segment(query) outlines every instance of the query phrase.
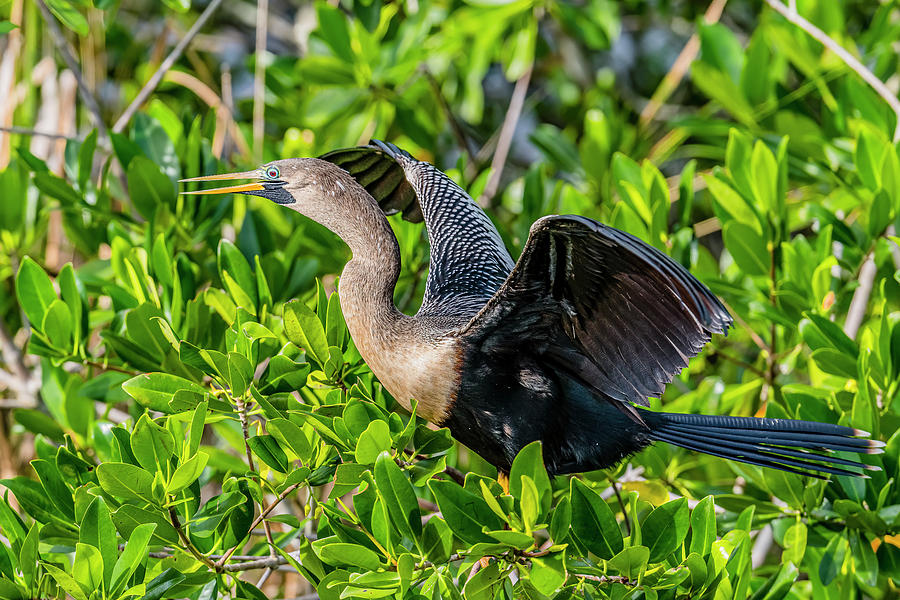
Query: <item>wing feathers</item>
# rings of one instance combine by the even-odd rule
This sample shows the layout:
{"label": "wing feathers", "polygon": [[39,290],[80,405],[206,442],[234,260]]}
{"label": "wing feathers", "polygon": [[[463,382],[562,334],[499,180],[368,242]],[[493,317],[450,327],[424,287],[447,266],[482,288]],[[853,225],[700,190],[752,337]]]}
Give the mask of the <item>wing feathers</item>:
{"label": "wing feathers", "polygon": [[521,331],[515,323],[531,319],[536,311],[540,313],[539,327],[529,326],[529,335],[548,340],[544,354],[555,366],[575,375],[586,385],[613,399],[647,405],[647,397],[661,395],[665,386],[711,338],[712,333],[724,333],[732,319],[713,294],[670,257],[630,235],[581,216],[556,216],[539,219],[533,226],[523,253],[509,278],[481,312],[459,333],[464,336],[501,335],[505,327]]}

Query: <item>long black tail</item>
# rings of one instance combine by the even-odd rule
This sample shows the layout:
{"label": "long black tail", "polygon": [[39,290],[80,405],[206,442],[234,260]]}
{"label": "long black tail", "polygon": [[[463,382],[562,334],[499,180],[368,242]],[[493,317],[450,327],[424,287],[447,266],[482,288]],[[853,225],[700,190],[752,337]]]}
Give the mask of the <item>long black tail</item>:
{"label": "long black tail", "polygon": [[843,467],[878,471],[877,467],[834,456],[835,451],[873,454],[882,452],[883,442],[867,439],[868,433],[860,430],[842,426],[801,420],[664,413],[641,411],[641,415],[650,428],[649,436],[656,441],[663,441],[686,449],[747,463],[824,479],[823,473],[839,475],[864,476],[863,474]]}

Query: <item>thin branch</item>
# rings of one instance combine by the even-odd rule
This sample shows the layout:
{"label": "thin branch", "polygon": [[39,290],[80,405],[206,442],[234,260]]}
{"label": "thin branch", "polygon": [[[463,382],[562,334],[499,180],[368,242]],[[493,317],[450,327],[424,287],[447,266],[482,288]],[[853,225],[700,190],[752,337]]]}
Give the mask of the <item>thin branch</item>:
{"label": "thin branch", "polygon": [[252,125],[253,137],[253,150],[254,158],[258,161],[262,161],[263,147],[265,104],[266,47],[268,26],[268,0],[259,0],[257,5],[256,26],[255,63],[253,95],[253,121]]}
{"label": "thin branch", "polygon": [[[299,482],[290,486],[280,493],[276,499],[269,505],[261,511],[259,516],[254,520],[249,529],[251,531],[262,522],[269,513],[292,492],[300,486],[304,482]],[[223,555],[216,564],[220,569],[232,556],[241,544],[239,543]]]}
{"label": "thin branch", "polygon": [[787,20],[800,28],[838,56],[848,67],[854,71],[876,91],[895,113],[896,121],[893,139],[895,143],[900,141],[900,99],[876,76],[855,57],[832,38],[798,13],[795,5],[788,6],[777,0],[765,0],[768,5],[783,16]]}
{"label": "thin branch", "polygon": [[225,565],[222,569],[226,572],[236,572],[259,569],[271,569],[289,563],[283,556],[275,556],[273,557],[268,557],[255,560]]}
{"label": "thin branch", "polygon": [[36,137],[44,137],[52,139],[61,139],[78,141],[79,137],[57,133],[45,132],[33,130],[28,128],[13,126],[0,126],[0,131],[11,134],[31,136]]}
{"label": "thin branch", "polygon": [[517,81],[502,126],[496,150],[491,163],[491,173],[478,202],[483,207],[488,205],[498,190],[503,170],[505,165],[517,124],[521,114],[533,69],[533,63]]}
{"label": "thin branch", "polygon": [[[639,121],[640,126],[644,127],[653,120],[663,105],[675,90],[688,72],[691,64],[699,52],[700,46],[698,33],[693,33],[665,76],[640,114]],[[704,23],[711,24],[718,22],[722,14],[727,0],[712,0],[704,15]]]}
{"label": "thin branch", "polygon": [[622,511],[624,521],[628,535],[631,536],[632,532],[630,521],[626,510],[625,505],[620,493],[617,481],[610,477],[610,482],[613,488],[616,497]]}
{"label": "thin branch", "polygon": [[65,36],[51,13],[44,0],[37,0],[37,4],[47,25],[51,32],[51,36],[59,52],[67,66],[75,77],[82,100],[88,109],[98,130],[100,138],[105,141],[108,137],[107,129],[102,117],[98,103],[86,83],[77,61],[68,49]]}
{"label": "thin branch", "polygon": [[219,569],[215,563],[213,563],[211,559],[199,552],[187,536],[181,524],[174,507],[169,507],[169,515],[171,523],[178,533],[179,537],[184,545],[196,559],[219,573]]}
{"label": "thin branch", "polygon": [[765,373],[760,369],[752,364],[737,357],[733,356],[718,349],[711,352],[711,356],[722,358],[743,368],[760,377],[765,377]]}
{"label": "thin branch", "polygon": [[[243,396],[237,396],[235,400],[241,425],[248,465],[251,471],[256,471],[251,450],[249,445],[248,412],[247,406]],[[268,522],[263,521],[263,525],[267,541],[269,543],[270,551],[274,556],[274,540]],[[251,531],[258,523],[254,522],[250,529]]]}
{"label": "thin branch", "polygon": [[[116,133],[121,133],[137,111],[144,103],[159,84],[166,73],[180,57],[188,45],[219,6],[223,0],[212,0],[194,24],[188,31],[182,39],[164,60],[156,71],[142,88],[113,126],[112,131]],[[43,0],[38,1],[43,5]]]}
{"label": "thin branch", "polygon": [[453,112],[452,109],[444,96],[438,81],[427,67],[423,67],[423,73],[440,105],[442,110],[445,114],[458,145],[468,154],[468,159],[467,168],[470,166],[474,168],[474,162],[477,150],[472,139],[466,133],[462,123]]}

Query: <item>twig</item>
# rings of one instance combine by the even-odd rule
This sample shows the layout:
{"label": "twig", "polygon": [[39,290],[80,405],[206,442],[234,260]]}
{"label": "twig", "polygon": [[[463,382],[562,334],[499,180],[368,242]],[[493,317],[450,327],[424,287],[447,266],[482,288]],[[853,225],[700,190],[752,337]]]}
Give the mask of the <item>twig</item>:
{"label": "twig", "polygon": [[44,137],[52,139],[61,139],[78,141],[79,137],[64,134],[38,131],[27,128],[14,126],[0,126],[0,131],[7,133],[37,137]]}
{"label": "twig", "polygon": [[[251,471],[256,471],[250,446],[249,445],[249,436],[247,406],[243,395],[235,397],[235,400],[242,430],[246,454],[248,461],[248,465]],[[263,521],[263,526],[268,544],[269,544],[270,552],[274,557],[274,549],[275,543],[268,522]],[[251,531],[257,524],[256,520],[250,528]]]}
{"label": "twig", "polygon": [[857,333],[863,321],[866,311],[871,292],[873,287],[877,269],[873,256],[870,252],[865,259],[860,271],[858,280],[860,284],[855,291],[849,308],[844,327],[844,333],[852,339],[855,339]]}
{"label": "twig", "polygon": [[253,135],[253,150],[254,158],[258,161],[262,161],[264,126],[265,100],[266,48],[268,24],[268,0],[259,0],[257,5],[256,24],[255,64],[253,94],[253,121],[252,125]]}
{"label": "twig", "polygon": [[628,535],[631,536],[631,527],[629,517],[628,517],[624,502],[620,494],[617,481],[614,479],[610,478],[610,482],[613,488],[614,492],[619,504],[622,511],[624,521]]}
{"label": "twig", "polygon": [[[299,482],[290,486],[280,493],[276,499],[269,505],[261,511],[259,516],[254,520],[249,529],[251,531],[262,522],[269,513],[292,492],[300,486],[304,482]],[[228,559],[229,560],[241,544],[239,543],[223,555],[216,564],[221,568]]]}
{"label": "twig", "polygon": [[[675,90],[689,70],[690,66],[700,49],[699,34],[693,33],[665,76],[641,112],[639,119],[640,126],[644,127],[652,121],[662,106]],[[718,22],[722,14],[727,0],[712,0],[704,15],[704,23],[711,24]]]}
{"label": "twig", "polygon": [[[466,151],[468,155],[467,168],[471,167],[474,168],[474,162],[477,151],[471,138],[467,136],[462,124],[453,112],[452,109],[444,96],[438,81],[427,67],[423,67],[423,72],[449,123],[452,131],[461,149]],[[467,173],[467,177],[472,175]]]}
{"label": "twig", "polygon": [[222,569],[226,572],[234,572],[261,569],[270,569],[289,563],[283,556],[273,556],[271,557],[261,558],[256,560],[225,565]]}
{"label": "twig", "polygon": [[84,77],[76,60],[68,49],[65,36],[51,13],[44,0],[37,0],[37,4],[48,27],[58,51],[69,69],[75,76],[80,94],[92,117],[101,139],[105,141],[108,137],[107,129],[101,114],[98,103],[86,83]]}
{"label": "twig", "polygon": [[856,58],[823,31],[810,22],[798,13],[795,5],[788,6],[777,0],[764,0],[768,5],[790,22],[799,27],[834,53],[851,69],[867,82],[888,105],[895,114],[896,122],[893,138],[894,143],[900,141],[900,99],[877,77]]}
{"label": "twig", "polygon": [[141,375],[142,372],[125,368],[120,366],[103,363],[91,360],[84,360],[81,361],[83,365],[107,371],[113,371],[133,376]]}
{"label": "twig", "polygon": [[[223,0],[212,0],[194,24],[180,41],[164,60],[156,71],[142,88],[113,126],[112,131],[116,133],[121,133],[137,111],[144,103],[159,84],[166,73],[180,57],[188,45],[219,6]],[[40,4],[44,5],[43,0],[39,0]]]}
{"label": "twig", "polygon": [[497,191],[518,121],[521,114],[533,69],[533,63],[517,81],[501,129],[497,147],[491,162],[491,173],[478,202],[483,207],[488,205]]}
{"label": "twig", "polygon": [[597,576],[585,574],[573,574],[573,576],[579,578],[599,583],[619,583],[626,586],[633,585],[633,582],[626,577],[622,576],[609,576],[605,575],[601,576]]}
{"label": "twig", "polygon": [[764,377],[766,375],[763,371],[752,364],[737,357],[733,356],[718,349],[711,352],[711,356],[720,357],[741,367],[760,377]]}
{"label": "twig", "polygon": [[169,507],[169,515],[171,523],[178,533],[179,537],[184,545],[196,559],[217,572],[219,572],[217,565],[208,557],[199,552],[194,546],[184,531],[174,507]]}

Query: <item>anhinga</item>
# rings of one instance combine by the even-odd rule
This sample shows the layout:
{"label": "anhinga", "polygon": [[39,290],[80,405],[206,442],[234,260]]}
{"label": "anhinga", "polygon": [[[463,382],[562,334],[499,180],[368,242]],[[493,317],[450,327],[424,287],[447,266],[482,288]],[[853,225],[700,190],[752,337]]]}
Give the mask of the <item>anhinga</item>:
{"label": "anhinga", "polygon": [[[534,440],[542,440],[545,464],[552,475],[605,468],[657,441],[729,459],[814,476],[823,473],[853,475],[869,466],[833,455],[834,451],[874,453],[884,444],[861,438],[869,434],[849,427],[799,420],[661,413],[635,407],[658,395],[716,333],[725,333],[733,320],[716,297],[677,262],[633,236],[581,216],[547,216],[534,223],[518,263],[513,261],[491,221],[473,200],[445,174],[390,144],[374,140],[370,146],[338,150],[317,158],[280,159],[248,172],[192,178],[185,182],[251,178],[255,182],[193,193],[199,194],[238,193],[262,196],[313,219],[338,234],[353,252],[338,282],[341,307],[355,345],[381,383],[407,409],[416,398],[419,415],[450,430],[454,437],[506,473],[518,450]],[[422,307],[413,317],[402,313],[394,305],[393,294],[400,270],[399,246],[385,215],[399,212],[408,220],[425,222],[430,243],[430,265]]]}

